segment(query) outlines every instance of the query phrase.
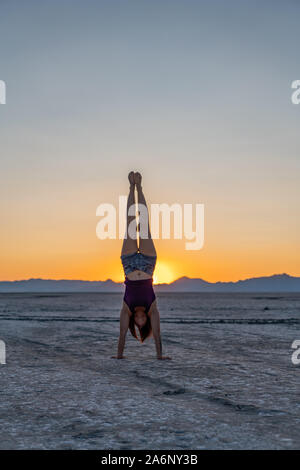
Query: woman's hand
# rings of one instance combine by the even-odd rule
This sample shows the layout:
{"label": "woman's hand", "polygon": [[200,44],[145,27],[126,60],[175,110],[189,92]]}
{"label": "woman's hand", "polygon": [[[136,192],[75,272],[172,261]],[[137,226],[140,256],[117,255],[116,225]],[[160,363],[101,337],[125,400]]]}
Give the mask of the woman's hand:
{"label": "woman's hand", "polygon": [[127,332],[129,325],[129,311],[128,306],[127,308],[124,302],[120,313],[120,332],[118,346],[117,356],[113,356],[112,358],[117,359],[124,359],[123,353],[125,345],[125,340]]}
{"label": "woman's hand", "polygon": [[168,356],[157,356],[157,359],[160,360],[171,360],[172,358]]}

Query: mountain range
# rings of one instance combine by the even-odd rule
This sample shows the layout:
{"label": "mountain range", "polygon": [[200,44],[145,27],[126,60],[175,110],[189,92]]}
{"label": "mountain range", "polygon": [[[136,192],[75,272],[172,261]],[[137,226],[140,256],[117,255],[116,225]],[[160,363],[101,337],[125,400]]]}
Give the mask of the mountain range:
{"label": "mountain range", "polygon": [[[279,274],[271,276],[251,278],[234,282],[209,282],[199,278],[194,278],[182,277],[169,284],[157,284],[155,287],[156,292],[236,292],[300,292],[300,277],[294,277],[287,274]],[[11,281],[0,281],[0,293],[10,293],[41,292],[45,293],[66,292],[100,292],[104,293],[123,292],[124,288],[123,283],[117,283],[111,280],[99,281],[65,280],[37,279],[27,279],[29,280]]]}

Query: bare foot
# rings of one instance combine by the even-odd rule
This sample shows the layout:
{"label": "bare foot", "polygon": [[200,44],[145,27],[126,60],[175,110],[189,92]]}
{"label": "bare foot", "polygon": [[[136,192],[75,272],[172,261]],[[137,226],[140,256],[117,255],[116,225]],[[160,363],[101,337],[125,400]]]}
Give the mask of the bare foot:
{"label": "bare foot", "polygon": [[139,172],[135,172],[134,175],[134,180],[137,187],[141,187],[142,177],[140,173]]}
{"label": "bare foot", "polygon": [[133,171],[132,171],[128,174],[128,178],[131,186],[134,186],[135,184],[135,175]]}

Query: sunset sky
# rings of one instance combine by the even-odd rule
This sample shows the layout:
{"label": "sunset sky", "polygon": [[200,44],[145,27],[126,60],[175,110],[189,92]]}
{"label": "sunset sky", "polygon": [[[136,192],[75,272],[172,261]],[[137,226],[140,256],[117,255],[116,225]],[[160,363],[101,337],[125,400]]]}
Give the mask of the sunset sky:
{"label": "sunset sky", "polygon": [[291,103],[291,82],[299,78],[300,4],[294,1],[275,1],[116,0],[106,1],[51,0],[47,2],[11,0],[0,2],[0,79],[7,83],[7,105],[0,105],[0,144],[1,166],[0,205],[0,280],[16,280],[36,277],[60,279],[106,280],[122,281],[123,275],[120,260],[121,240],[99,240],[96,236],[96,208],[101,202],[117,204],[119,195],[126,195],[128,190],[127,173],[133,169],[144,175],[143,189],[149,203],[203,203],[205,207],[205,244],[201,251],[185,251],[185,240],[157,240],[158,260],[155,282],[169,282],[181,276],[200,277],[209,281],[227,281],[286,272],[300,277],[300,140],[300,107]]}

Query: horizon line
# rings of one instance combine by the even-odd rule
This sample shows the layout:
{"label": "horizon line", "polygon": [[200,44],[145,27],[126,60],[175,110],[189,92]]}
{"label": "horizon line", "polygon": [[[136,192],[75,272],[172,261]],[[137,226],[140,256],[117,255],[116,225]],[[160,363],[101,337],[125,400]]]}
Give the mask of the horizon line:
{"label": "horizon line", "polygon": [[[295,278],[300,278],[300,276],[294,276],[284,272],[282,273],[274,273],[270,275],[263,275],[259,276],[249,277],[235,281],[208,281],[200,277],[181,276],[173,281],[169,282],[153,283],[157,286],[162,285],[170,285],[181,279],[196,280],[200,280],[210,284],[225,283],[236,283],[247,280],[252,279],[269,278],[277,276],[285,276]],[[114,281],[109,278],[105,280],[94,280],[74,279],[58,278],[60,279],[45,278],[41,278],[31,278],[16,280],[0,280],[0,283],[7,283],[26,282],[35,280],[44,281],[54,281],[58,282],[63,281],[86,282],[112,282],[115,284],[123,284],[125,280],[123,281]]]}

